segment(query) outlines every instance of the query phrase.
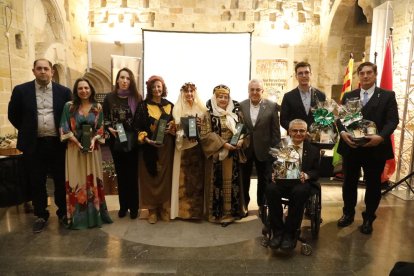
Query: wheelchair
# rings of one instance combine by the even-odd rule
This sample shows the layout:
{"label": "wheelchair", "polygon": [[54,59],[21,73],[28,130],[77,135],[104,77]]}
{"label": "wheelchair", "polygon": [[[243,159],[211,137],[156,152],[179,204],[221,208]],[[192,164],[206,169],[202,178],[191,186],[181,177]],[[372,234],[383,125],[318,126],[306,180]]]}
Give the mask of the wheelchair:
{"label": "wheelchair", "polygon": [[[321,186],[319,182],[313,182],[311,186],[310,196],[305,204],[305,210],[304,214],[305,218],[309,218],[311,225],[311,233],[313,239],[317,239],[319,234],[320,226],[322,222],[321,213]],[[263,247],[269,247],[269,243],[272,238],[272,233],[269,220],[269,209],[266,201],[259,213],[260,218],[263,224],[262,233],[263,237],[261,243]],[[295,244],[294,248],[296,249],[297,241],[301,241],[301,253],[306,256],[310,256],[313,250],[311,245],[307,243],[306,239],[301,236],[301,231],[300,226],[297,230],[295,240]],[[282,198],[282,204],[284,205],[284,209],[288,208],[289,200],[285,198]]]}

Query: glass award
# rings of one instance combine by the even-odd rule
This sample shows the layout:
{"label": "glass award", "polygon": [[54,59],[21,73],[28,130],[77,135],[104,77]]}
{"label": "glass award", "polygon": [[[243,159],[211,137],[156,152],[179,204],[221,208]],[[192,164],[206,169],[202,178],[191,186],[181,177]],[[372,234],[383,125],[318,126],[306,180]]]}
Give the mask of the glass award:
{"label": "glass award", "polygon": [[236,146],[241,136],[244,125],[241,123],[237,123],[236,126],[236,134],[235,132],[230,141],[230,143],[231,145]]}
{"label": "glass award", "polygon": [[190,117],[188,121],[189,121],[189,126],[188,130],[189,134],[188,137],[191,138],[197,138],[197,127],[196,118],[194,117]]}
{"label": "glass award", "polygon": [[125,142],[127,141],[127,137],[125,131],[125,130],[122,123],[117,123],[116,125],[116,129],[118,132],[118,138],[121,143]]}
{"label": "glass award", "polygon": [[165,131],[167,127],[168,121],[168,119],[162,116],[158,119],[156,130],[153,134],[153,139],[151,140],[155,141],[156,144],[163,144],[164,142]]}
{"label": "glass award", "polygon": [[92,129],[91,125],[87,124],[83,124],[85,125],[82,125],[82,129],[81,144],[83,148],[82,151],[84,152],[88,152],[90,148],[91,144],[91,139]]}
{"label": "glass award", "polygon": [[198,138],[197,119],[197,117],[190,116],[188,117],[184,117],[180,118],[180,120],[182,127],[184,131],[185,136],[189,139],[194,139]]}

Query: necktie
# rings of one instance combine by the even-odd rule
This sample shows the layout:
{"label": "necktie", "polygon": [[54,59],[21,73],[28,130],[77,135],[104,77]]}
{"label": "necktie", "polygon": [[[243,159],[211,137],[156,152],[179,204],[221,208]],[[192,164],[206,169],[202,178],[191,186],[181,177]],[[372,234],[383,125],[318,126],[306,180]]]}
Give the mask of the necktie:
{"label": "necktie", "polygon": [[367,103],[368,101],[368,93],[365,91],[363,94],[363,100],[362,103],[364,107]]}

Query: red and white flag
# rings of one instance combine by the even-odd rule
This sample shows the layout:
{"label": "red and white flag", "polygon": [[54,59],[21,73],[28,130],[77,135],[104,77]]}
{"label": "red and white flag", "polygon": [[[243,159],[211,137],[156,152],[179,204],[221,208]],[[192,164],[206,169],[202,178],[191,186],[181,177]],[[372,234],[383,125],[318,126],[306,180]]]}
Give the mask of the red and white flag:
{"label": "red and white flag", "polygon": [[[386,49],[384,59],[384,63],[383,65],[381,78],[380,87],[387,90],[393,90],[393,56],[392,41],[392,37],[390,36],[387,41]],[[396,163],[395,158],[386,161],[385,167],[381,176],[381,183],[388,181],[395,171],[396,169]],[[394,136],[392,133],[391,138],[393,153],[395,150],[394,140]]]}

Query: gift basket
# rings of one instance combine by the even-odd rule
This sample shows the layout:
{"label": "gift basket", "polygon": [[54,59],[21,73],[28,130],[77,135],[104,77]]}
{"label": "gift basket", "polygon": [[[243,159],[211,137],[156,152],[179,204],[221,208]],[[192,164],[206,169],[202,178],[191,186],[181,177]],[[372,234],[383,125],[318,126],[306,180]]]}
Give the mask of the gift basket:
{"label": "gift basket", "polygon": [[298,151],[294,147],[293,145],[289,145],[286,140],[282,140],[278,148],[270,148],[270,153],[275,159],[273,166],[272,179],[275,183],[278,180],[282,180],[284,181],[288,179],[295,180],[300,179],[301,165],[300,155]]}
{"label": "gift basket", "polygon": [[314,121],[309,128],[310,141],[315,144],[328,145],[334,145],[337,140],[337,134],[335,124],[335,120],[338,115],[338,105],[334,100],[330,99],[326,99],[325,101],[317,102],[316,106],[312,110]]}
{"label": "gift basket", "polygon": [[340,120],[346,131],[352,135],[352,139],[356,144],[361,145],[365,144],[368,140],[366,136],[377,134],[377,129],[375,123],[369,120],[363,119],[363,116],[361,112],[362,107],[359,97],[350,99],[340,108],[339,113]]}

